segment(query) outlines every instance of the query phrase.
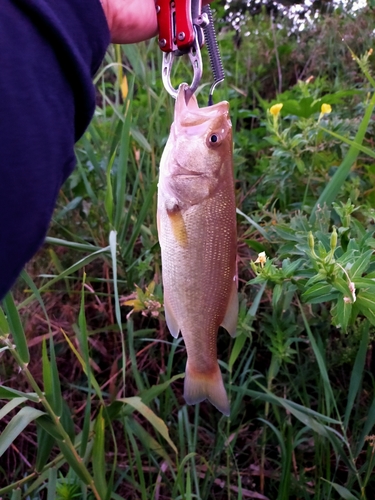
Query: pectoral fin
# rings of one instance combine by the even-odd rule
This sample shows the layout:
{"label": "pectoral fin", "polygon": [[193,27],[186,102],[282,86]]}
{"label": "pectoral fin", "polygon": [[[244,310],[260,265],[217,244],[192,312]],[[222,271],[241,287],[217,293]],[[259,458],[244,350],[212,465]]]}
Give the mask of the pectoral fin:
{"label": "pectoral fin", "polygon": [[179,208],[178,207],[172,210],[166,210],[170,221],[172,231],[175,239],[177,243],[183,247],[186,247],[188,239],[187,238],[187,233],[185,223],[183,217]]}
{"label": "pectoral fin", "polygon": [[220,325],[225,328],[232,337],[236,337],[236,330],[238,318],[238,313],[239,307],[237,289],[237,276],[233,283],[231,293],[226,312],[224,319]]}
{"label": "pectoral fin", "polygon": [[168,297],[167,299],[167,295],[164,291],[164,307],[166,322],[169,330],[171,334],[174,338],[177,338],[179,334],[179,328],[178,323],[169,304]]}

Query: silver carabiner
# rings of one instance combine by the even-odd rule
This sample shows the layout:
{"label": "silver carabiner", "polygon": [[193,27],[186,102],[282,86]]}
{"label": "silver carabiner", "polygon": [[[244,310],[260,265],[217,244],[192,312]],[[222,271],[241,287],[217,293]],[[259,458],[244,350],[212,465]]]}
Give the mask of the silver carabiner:
{"label": "silver carabiner", "polygon": [[[189,58],[193,69],[193,78],[191,83],[186,90],[186,99],[188,100],[194,94],[198,87],[202,77],[203,67],[200,48],[197,42],[197,30],[194,25],[195,37],[194,42],[188,53]],[[165,88],[171,96],[175,99],[177,98],[178,90],[174,88],[171,82],[171,75],[173,63],[176,56],[175,52],[169,52],[167,53],[163,53],[162,80]]]}

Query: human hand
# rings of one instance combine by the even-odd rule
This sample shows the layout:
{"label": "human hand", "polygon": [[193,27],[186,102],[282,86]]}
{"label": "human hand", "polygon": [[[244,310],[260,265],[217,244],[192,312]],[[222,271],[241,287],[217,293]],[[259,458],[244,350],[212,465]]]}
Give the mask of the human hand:
{"label": "human hand", "polygon": [[[100,0],[105,14],[111,35],[111,39],[112,43],[136,43],[156,36],[158,30],[156,9],[155,6],[155,0]],[[203,0],[202,5],[209,3],[213,0]]]}
{"label": "human hand", "polygon": [[101,0],[102,5],[111,35],[111,39],[112,43],[134,43],[149,39],[157,34],[157,18],[155,4],[155,0]]}

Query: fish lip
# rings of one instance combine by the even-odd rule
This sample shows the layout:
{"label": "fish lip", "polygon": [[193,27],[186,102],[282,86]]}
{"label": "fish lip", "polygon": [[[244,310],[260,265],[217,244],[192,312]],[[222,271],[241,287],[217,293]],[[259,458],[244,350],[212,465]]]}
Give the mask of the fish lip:
{"label": "fish lip", "polygon": [[206,174],[203,172],[201,172],[188,169],[187,168],[182,166],[179,162],[177,162],[178,168],[178,172],[174,172],[173,176],[184,177],[196,177],[203,176]]}
{"label": "fish lip", "polygon": [[191,171],[186,170],[185,172],[181,173],[175,174],[175,176],[182,177],[201,177],[205,175],[204,173]]}

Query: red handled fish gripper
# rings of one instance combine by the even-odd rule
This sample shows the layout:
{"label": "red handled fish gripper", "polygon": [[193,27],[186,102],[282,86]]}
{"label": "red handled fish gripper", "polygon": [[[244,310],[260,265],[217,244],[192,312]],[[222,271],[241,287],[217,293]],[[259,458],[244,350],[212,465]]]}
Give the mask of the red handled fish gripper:
{"label": "red handled fish gripper", "polygon": [[171,82],[171,75],[173,63],[176,57],[186,54],[188,55],[193,69],[193,79],[186,91],[187,100],[197,89],[202,77],[203,68],[200,50],[205,40],[207,45],[214,82],[211,87],[209,101],[210,106],[212,102],[212,94],[217,84],[224,80],[224,72],[214,29],[212,15],[209,5],[202,7],[201,0],[156,0],[156,9],[158,18],[159,36],[159,45],[163,53],[162,79],[164,86],[170,95],[176,98],[178,90],[174,88]]}
{"label": "red handled fish gripper", "polygon": [[164,52],[163,57],[162,80],[167,91],[176,99],[178,90],[174,88],[171,82],[171,74],[174,58],[186,54],[188,54],[193,69],[193,78],[191,83],[186,92],[191,95],[196,91],[202,77],[203,68],[200,50],[204,40],[203,29],[209,22],[207,13],[202,13],[201,0],[156,0],[156,8],[158,20],[159,34],[159,47]]}

